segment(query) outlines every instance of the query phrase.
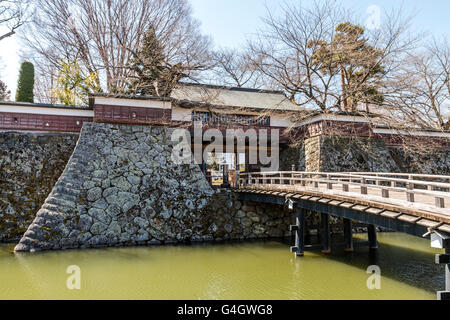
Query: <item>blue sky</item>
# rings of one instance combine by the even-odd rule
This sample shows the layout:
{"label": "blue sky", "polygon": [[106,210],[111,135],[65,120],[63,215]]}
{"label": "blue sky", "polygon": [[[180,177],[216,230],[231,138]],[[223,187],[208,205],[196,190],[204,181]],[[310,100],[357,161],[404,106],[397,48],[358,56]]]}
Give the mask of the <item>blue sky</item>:
{"label": "blue sky", "polygon": [[[245,42],[246,37],[250,36],[256,29],[262,25],[260,17],[265,15],[266,11],[265,4],[269,7],[271,11],[276,11],[284,1],[270,0],[191,0],[195,16],[202,22],[202,29],[204,33],[212,36],[216,45],[239,47]],[[356,14],[360,15],[361,21],[367,21],[368,15],[366,12],[369,7],[375,5],[380,7],[381,11],[387,10],[388,11],[402,7],[407,15],[412,13],[416,14],[411,26],[416,30],[427,31],[438,36],[444,35],[450,36],[450,21],[449,17],[450,9],[450,1],[446,0],[407,0],[403,1],[395,0],[339,0],[345,7],[353,9]],[[305,5],[312,2],[311,0],[284,0],[289,4],[296,4],[301,3]]]}
{"label": "blue sky", "polygon": [[[245,39],[250,36],[262,25],[261,18],[266,12],[266,4],[274,13],[283,1],[275,0],[190,0],[193,7],[194,16],[201,21],[203,32],[212,37],[216,46],[226,46],[238,48],[245,44]],[[371,6],[375,5],[380,7],[381,11],[399,8],[402,4],[406,14],[417,13],[411,24],[416,31],[427,31],[436,36],[450,36],[450,0],[407,0],[403,1],[395,0],[342,0],[341,2],[345,7],[352,8],[356,14],[360,15],[361,21],[368,19],[367,9]],[[14,37],[4,40],[0,44],[0,78],[5,81],[14,94],[16,85],[21,53],[17,39]],[[285,0],[290,4],[302,3],[306,5],[312,0]]]}

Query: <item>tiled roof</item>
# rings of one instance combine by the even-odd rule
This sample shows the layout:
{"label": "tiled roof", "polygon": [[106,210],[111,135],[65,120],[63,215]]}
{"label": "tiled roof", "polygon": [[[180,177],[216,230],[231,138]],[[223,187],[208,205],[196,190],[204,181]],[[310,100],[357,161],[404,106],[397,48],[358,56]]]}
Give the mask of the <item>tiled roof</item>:
{"label": "tiled roof", "polygon": [[172,91],[171,98],[180,101],[196,103],[195,102],[217,106],[225,106],[258,109],[265,109],[285,111],[304,111],[305,109],[294,104],[287,99],[282,92],[278,91],[225,87],[202,85],[187,84],[185,85],[180,85]]}

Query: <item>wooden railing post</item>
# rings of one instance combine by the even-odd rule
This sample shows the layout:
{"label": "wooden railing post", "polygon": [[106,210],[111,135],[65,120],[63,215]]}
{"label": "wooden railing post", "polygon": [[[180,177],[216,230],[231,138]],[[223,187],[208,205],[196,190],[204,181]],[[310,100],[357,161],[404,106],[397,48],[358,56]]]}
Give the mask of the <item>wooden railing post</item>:
{"label": "wooden railing post", "polygon": [[293,181],[294,177],[295,167],[294,163],[291,167],[291,179],[290,184],[293,185],[294,185],[294,179]]}
{"label": "wooden railing post", "polygon": [[[408,191],[406,193],[408,203],[409,202],[415,202],[414,193],[412,192],[408,192]],[[414,184],[412,183],[408,183],[407,186],[407,190],[411,190],[412,191],[413,191],[414,187]]]}
{"label": "wooden railing post", "polygon": [[435,200],[436,207],[441,208],[445,208],[445,203],[444,198],[440,197],[436,197]]}
{"label": "wooden railing post", "polygon": [[[333,183],[329,182],[327,182],[327,188],[328,190],[332,190],[333,188]],[[326,177],[328,181],[332,180],[330,178],[330,176],[328,173]]]}
{"label": "wooden railing post", "polygon": [[361,187],[361,194],[367,195],[368,194],[368,190],[366,184],[366,179],[364,178],[362,178],[362,181],[361,181],[363,185]]}

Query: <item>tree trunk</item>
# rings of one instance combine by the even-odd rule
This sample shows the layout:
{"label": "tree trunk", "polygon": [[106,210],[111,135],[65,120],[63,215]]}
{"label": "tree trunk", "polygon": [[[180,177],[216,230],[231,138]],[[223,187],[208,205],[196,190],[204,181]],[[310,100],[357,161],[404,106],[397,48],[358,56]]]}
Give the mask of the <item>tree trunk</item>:
{"label": "tree trunk", "polygon": [[342,99],[344,110],[344,111],[348,111],[348,104],[346,94],[346,88],[345,77],[343,67],[344,66],[340,65],[341,82],[342,92]]}

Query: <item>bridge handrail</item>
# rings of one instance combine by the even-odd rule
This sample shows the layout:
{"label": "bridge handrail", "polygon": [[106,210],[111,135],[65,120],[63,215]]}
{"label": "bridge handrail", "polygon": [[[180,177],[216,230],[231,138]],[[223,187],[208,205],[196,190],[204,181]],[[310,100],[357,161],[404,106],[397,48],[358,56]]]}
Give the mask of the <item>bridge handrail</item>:
{"label": "bridge handrail", "polygon": [[[345,178],[364,179],[367,181],[376,181],[393,182],[410,184],[417,185],[429,186],[442,188],[446,188],[450,189],[450,183],[419,180],[407,179],[403,179],[384,177],[368,175],[362,175],[354,173],[333,173],[309,172],[281,171],[283,172],[265,172],[245,173],[241,173],[240,176],[241,179],[246,179],[243,177],[251,175],[252,176],[263,175],[265,179],[269,175],[286,174],[290,174],[291,176],[308,175],[316,175],[328,176],[332,178]],[[283,178],[283,180],[288,180],[288,177],[277,177],[279,178]],[[437,179],[442,179],[441,176],[436,176]]]}
{"label": "bridge handrail", "polygon": [[321,172],[299,171],[262,171],[258,172],[247,172],[241,173],[241,175],[256,174],[290,174],[294,173],[299,174],[334,174],[355,175],[376,176],[410,176],[424,178],[446,179],[450,179],[450,175],[438,175],[420,174],[398,173],[371,172]]}
{"label": "bridge handrail", "polygon": [[397,177],[406,176],[410,177],[427,178],[432,178],[449,180],[450,182],[450,176],[448,175],[440,175],[422,174],[402,173],[396,173],[376,172],[349,172],[347,173],[354,174],[361,174],[373,176],[399,176]]}
{"label": "bridge handrail", "polygon": [[[409,189],[398,187],[383,186],[379,185],[358,183],[356,182],[338,182],[335,180],[318,179],[308,178],[282,178],[282,180],[295,181],[316,182],[320,184],[345,184],[355,186],[359,186],[377,189],[384,190],[396,191],[401,192],[406,192],[420,194],[428,195],[439,196],[447,198],[450,198],[450,192],[432,191],[425,190],[419,189]],[[279,183],[270,183],[270,185],[284,185]],[[256,179],[263,180],[263,178],[254,178]]]}
{"label": "bridge handrail", "polygon": [[402,179],[376,176],[376,177],[364,175],[354,175],[342,176],[338,174],[333,174],[333,177],[343,177],[366,179],[366,181],[378,181],[391,182],[404,183],[418,185],[432,186],[436,187],[445,188],[450,188],[450,183],[440,182],[426,181],[422,180],[406,179]]}
{"label": "bridge handrail", "polygon": [[242,175],[255,174],[281,174],[279,173],[286,174],[290,174],[294,173],[301,174],[338,174],[355,175],[376,176],[407,176],[423,178],[450,179],[450,175],[439,175],[419,174],[397,173],[384,173],[380,172],[375,173],[371,172],[320,172],[298,171],[262,171],[260,172],[249,172],[241,173]]}
{"label": "bridge handrail", "polygon": [[[346,181],[339,181],[326,179],[308,178],[300,178],[278,177],[271,177],[274,178],[279,178],[277,179],[272,179],[265,177],[253,177],[252,180],[284,180],[288,181],[301,182],[303,181],[308,182],[316,182],[320,184],[344,184],[356,186],[363,186],[372,188],[376,189],[396,191],[403,192],[409,192],[419,194],[430,195],[434,195],[443,197],[450,198],[450,192],[434,191],[425,190],[419,189],[409,189],[401,187],[397,187],[377,185],[371,184]],[[284,185],[281,183],[269,183],[269,185]],[[245,179],[239,179],[242,180],[247,180]],[[258,182],[254,184],[259,184]]]}
{"label": "bridge handrail", "polygon": [[[349,186],[356,186],[361,188],[361,194],[368,194],[368,188],[382,190],[382,198],[389,198],[389,191],[392,191],[405,193],[408,202],[415,202],[414,194],[431,196],[435,198],[435,203],[438,208],[445,208],[444,198],[450,198],[450,183],[435,182],[419,180],[400,179],[370,175],[362,175],[355,173],[306,172],[286,171],[279,171],[277,172],[264,172],[242,173],[239,178],[239,186],[252,185],[261,185],[259,181],[264,182],[261,184],[272,185],[288,185],[284,182],[288,182],[291,187],[300,182],[304,188],[308,182],[314,184],[314,189],[318,189],[320,184],[326,184],[329,190],[333,190],[333,185],[337,184],[342,185],[344,192],[349,192]],[[445,189],[448,191],[436,190],[426,190],[415,188],[417,186],[422,186]],[[377,184],[380,182],[389,182],[390,186]],[[397,183],[404,183],[406,187],[397,187]],[[372,181],[376,184],[367,183]],[[441,175],[436,177],[441,179]],[[289,175],[287,177],[282,175]]]}

